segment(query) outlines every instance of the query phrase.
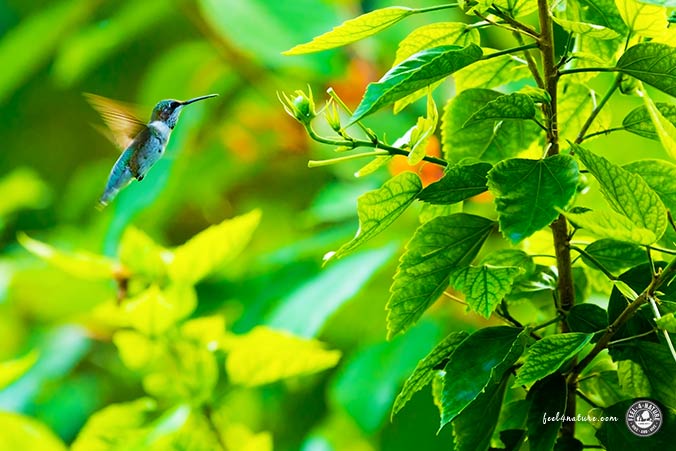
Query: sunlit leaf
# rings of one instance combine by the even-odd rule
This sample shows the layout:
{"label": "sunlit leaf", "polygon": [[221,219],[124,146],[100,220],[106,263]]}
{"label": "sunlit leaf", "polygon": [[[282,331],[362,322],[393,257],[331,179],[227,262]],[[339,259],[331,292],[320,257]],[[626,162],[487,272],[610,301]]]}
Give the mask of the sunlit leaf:
{"label": "sunlit leaf", "polygon": [[577,213],[569,211],[563,213],[573,224],[584,229],[596,237],[601,238],[606,238],[633,243],[641,245],[648,245],[653,244],[659,239],[653,231],[646,228],[637,226],[628,218],[611,210],[601,210],[589,211],[581,213]]}
{"label": "sunlit leaf", "polygon": [[668,25],[666,8],[648,4],[634,0],[615,0],[615,4],[621,17],[632,32],[645,37],[657,37],[663,34],[666,30]]}
{"label": "sunlit leaf", "polygon": [[[554,445],[564,418],[557,420],[553,418],[562,417],[566,409],[567,390],[565,378],[561,375],[553,375],[536,383],[527,394],[527,399],[530,403],[527,420],[528,441],[533,450],[554,449]],[[545,422],[544,418],[553,419]]]}
{"label": "sunlit leaf", "polygon": [[474,28],[470,28],[467,24],[459,22],[436,22],[418,28],[412,32],[399,42],[393,67],[415,54],[423,50],[439,46],[448,45],[455,45],[463,47],[473,43],[479,45],[480,43],[480,36],[478,30]]}
{"label": "sunlit leaf", "polygon": [[676,127],[670,120],[666,118],[656,106],[650,97],[643,93],[642,95],[646,109],[652,122],[658,138],[667,152],[672,158],[676,158]]}
{"label": "sunlit leaf", "polygon": [[171,259],[171,253],[161,246],[157,244],[147,235],[142,231],[130,225],[125,231],[119,244],[118,251],[120,261],[133,275],[147,275],[159,280],[166,275],[168,263]]}
{"label": "sunlit leaf", "polygon": [[347,21],[328,32],[314,38],[311,42],[298,45],[282,53],[286,55],[296,55],[321,51],[343,46],[375,34],[395,24],[404,18],[416,12],[414,9],[402,7],[389,7],[372,11]]}
{"label": "sunlit leaf", "polygon": [[0,362],[0,391],[18,379],[29,370],[37,361],[39,354],[37,351],[33,350],[25,355],[16,359]]}
{"label": "sunlit leaf", "polygon": [[426,155],[427,143],[436,130],[438,122],[438,113],[436,105],[430,91],[427,97],[427,113],[426,117],[419,117],[417,123],[411,130],[409,143],[410,149],[408,157],[408,161],[409,165],[415,165],[421,162]]}
{"label": "sunlit leaf", "polygon": [[18,241],[30,252],[63,271],[76,277],[92,280],[103,280],[107,279],[111,280],[117,269],[115,263],[105,257],[87,252],[83,251],[72,253],[62,252],[47,244],[33,239],[22,233],[17,236]]}
{"label": "sunlit leaf", "polygon": [[46,206],[50,196],[49,188],[45,184],[32,170],[24,168],[20,168],[14,170],[0,180],[0,219],[18,210],[25,208],[40,208]]}
{"label": "sunlit leaf", "polygon": [[338,259],[350,253],[362,244],[384,230],[400,216],[422,190],[422,183],[419,176],[414,173],[406,171],[396,176],[387,181],[381,188],[361,195],[357,201],[357,211],[359,218],[359,228],[355,237],[349,242],[340,247],[330,258]]}
{"label": "sunlit leaf", "polygon": [[355,173],[355,177],[363,177],[373,173],[382,167],[386,165],[392,160],[393,156],[389,155],[385,156],[377,156],[372,160],[361,168]]}
{"label": "sunlit leaf", "polygon": [[557,155],[540,160],[516,159],[505,160],[495,165],[488,175],[488,190],[494,195],[498,213],[498,219],[502,233],[513,242],[517,243],[549,224],[559,215],[557,208],[564,208],[574,196],[578,184],[579,172],[577,165],[572,157],[565,155]]}
{"label": "sunlit leaf", "polygon": [[599,183],[601,191],[612,208],[632,222],[636,228],[650,230],[658,240],[665,231],[667,224],[666,210],[663,203],[657,194],[648,185],[641,176],[634,174],[579,146],[574,145],[576,154]]}
{"label": "sunlit leaf", "polygon": [[420,360],[414,371],[406,381],[395,401],[392,410],[392,416],[396,415],[407,403],[415,393],[419,391],[429,384],[437,373],[445,367],[446,363],[459,344],[470,335],[467,332],[459,331],[450,334],[431,351],[424,359]]}
{"label": "sunlit leaf", "polygon": [[[559,96],[558,113],[560,128],[560,138],[563,140],[575,140],[579,132],[596,105],[596,96],[594,92],[584,85],[576,83],[559,83]],[[587,133],[592,133],[609,127],[609,114],[602,109],[589,128]]]}
{"label": "sunlit leaf", "polygon": [[529,385],[554,373],[570,359],[578,354],[591,339],[593,335],[582,333],[566,333],[562,334],[545,336],[530,347],[525,359],[523,366],[517,370],[517,375],[516,384],[521,385]]}
{"label": "sunlit leaf", "polygon": [[494,222],[482,217],[461,213],[434,218],[418,228],[406,247],[406,251],[402,256],[390,290],[392,294],[387,305],[388,338],[405,331],[415,323],[429,306],[437,299],[448,286],[449,278],[452,271],[470,263],[478,253],[494,226]]}
{"label": "sunlit leaf", "polygon": [[237,258],[247,245],[260,220],[260,210],[255,210],[251,212],[232,219],[226,220],[199,233],[182,245],[175,249],[173,260],[169,267],[169,275],[173,280],[189,283],[194,283],[209,275],[210,273]]}
{"label": "sunlit leaf", "polygon": [[417,198],[425,202],[433,204],[453,204],[464,200],[479,194],[487,190],[487,173],[492,168],[491,164],[483,162],[473,163],[460,163],[447,167],[442,178],[438,181],[429,185],[418,194]]}
{"label": "sunlit leaf", "polygon": [[[529,77],[530,73],[526,63],[514,55],[504,55],[480,61],[473,64],[469,67],[457,71],[453,76],[455,80],[457,92],[462,92],[472,88],[494,88],[514,82],[522,80]],[[483,48],[484,55],[489,55],[495,52],[495,50]]]}
{"label": "sunlit leaf", "polygon": [[503,94],[499,92],[485,89],[470,89],[459,94],[448,102],[443,113],[441,130],[442,136],[442,148],[445,158],[454,163],[458,162],[467,157],[489,162],[497,162],[514,156],[527,149],[534,140],[539,136],[540,130],[537,125],[529,121],[509,120],[500,121],[494,124],[488,120],[464,127],[467,120],[476,112]]}
{"label": "sunlit leaf", "polygon": [[[647,108],[647,104],[634,109],[623,118],[622,126],[627,131],[646,138],[655,140],[659,140],[659,136],[654,124],[652,117]],[[672,124],[676,125],[676,105],[662,102],[655,102],[655,106],[662,116]]]}
{"label": "sunlit leaf", "polygon": [[248,333],[238,336],[231,336],[226,340],[225,347],[227,353],[226,368],[229,378],[232,383],[251,387],[270,383],[293,377],[316,373],[335,366],[339,360],[341,355],[339,351],[326,350],[323,344],[316,340],[299,338],[284,332],[276,331],[262,326],[258,326]]}
{"label": "sunlit leaf", "polygon": [[458,346],[444,369],[445,375],[442,399],[441,427],[451,421],[474,401],[489,384],[499,381],[522,354],[525,346],[525,335],[522,329],[500,326],[482,328],[475,332]]}
{"label": "sunlit leaf", "polygon": [[196,340],[210,348],[215,347],[223,336],[226,330],[226,325],[224,316],[220,315],[212,315],[191,319],[182,324],[180,328],[182,336],[187,338]]}
{"label": "sunlit leaf", "polygon": [[450,277],[450,285],[457,290],[465,294],[465,300],[470,308],[476,312],[487,318],[489,317],[500,302],[511,290],[514,282],[519,275],[523,274],[523,269],[516,267],[498,267],[487,265],[471,266],[454,271]]}
{"label": "sunlit leaf", "polygon": [[152,285],[140,294],[125,301],[123,307],[129,322],[135,329],[150,336],[154,336],[165,332],[179,321],[191,314],[197,304],[197,296],[192,286],[186,285],[173,284],[162,290],[156,285]]}
{"label": "sunlit leaf", "polygon": [[67,449],[64,443],[44,424],[33,418],[16,413],[8,412],[0,412],[0,422],[3,426],[0,429],[0,449],[7,450],[29,450],[52,451],[66,451]]}
{"label": "sunlit leaf", "polygon": [[416,53],[388,71],[379,81],[369,84],[362,100],[350,119],[350,123],[356,122],[379,109],[452,74],[456,71],[477,61],[482,57],[481,48],[475,44],[470,44],[469,46],[461,47],[453,45],[436,47]]}
{"label": "sunlit leaf", "polygon": [[649,43],[639,43],[627,49],[617,62],[617,69],[642,81],[672,96],[676,96],[676,76],[672,72],[673,67],[676,66],[676,48],[664,44],[647,42]]}
{"label": "sunlit leaf", "polygon": [[491,7],[496,7],[513,17],[517,17],[527,15],[537,10],[537,6],[538,4],[536,0],[477,0],[477,3],[482,7],[487,9]]}
{"label": "sunlit leaf", "polygon": [[659,328],[666,331],[670,333],[676,333],[676,318],[673,312],[669,312],[660,318],[656,318],[656,323]]}
{"label": "sunlit leaf", "polygon": [[113,335],[112,340],[118,350],[120,358],[126,367],[132,370],[137,371],[146,372],[163,363],[167,360],[168,356],[162,344],[156,340],[134,330],[119,330]]}
{"label": "sunlit leaf", "polygon": [[517,119],[533,119],[535,116],[535,105],[530,96],[518,93],[514,93],[506,95],[500,96],[489,102],[484,106],[473,114],[465,121],[464,128],[482,121],[490,120]]}
{"label": "sunlit leaf", "polygon": [[574,33],[582,35],[595,39],[600,39],[602,40],[618,38],[618,32],[600,25],[593,24],[591,23],[579,22],[553,17],[553,20],[565,30]]}

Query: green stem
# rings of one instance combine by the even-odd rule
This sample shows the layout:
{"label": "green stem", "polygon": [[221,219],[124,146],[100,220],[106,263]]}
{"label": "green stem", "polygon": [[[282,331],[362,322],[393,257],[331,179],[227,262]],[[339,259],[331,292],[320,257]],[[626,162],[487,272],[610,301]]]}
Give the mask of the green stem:
{"label": "green stem", "polygon": [[608,279],[613,281],[618,279],[594,257],[588,253],[584,250],[576,246],[571,246],[571,250],[574,250],[586,258],[596,266],[600,271],[604,273]]}
{"label": "green stem", "polygon": [[527,25],[515,19],[501,10],[494,4],[488,11],[488,12],[500,18],[513,27],[536,39],[539,39],[539,33],[535,30]]}
{"label": "green stem", "polygon": [[384,150],[376,150],[374,151],[355,154],[334,158],[323,160],[312,160],[308,161],[308,168],[313,168],[332,165],[356,159],[378,156],[387,156],[391,154]]}
{"label": "green stem", "polygon": [[582,68],[574,68],[562,70],[558,71],[559,75],[566,75],[575,73],[592,72],[616,72],[620,70],[613,67],[584,67]]}
{"label": "green stem", "polygon": [[656,246],[649,246],[649,248],[655,251],[671,255],[676,255],[676,250],[668,249]]}
{"label": "green stem", "polygon": [[[352,116],[353,114],[352,110],[348,107],[338,95],[332,87],[327,88],[327,92],[332,99],[341,106],[348,115]],[[364,126],[361,122],[358,121],[357,124],[372,141],[377,141],[377,136],[373,132],[373,131]]]}
{"label": "green stem", "polygon": [[593,137],[606,134],[606,135],[613,132],[625,130],[625,128],[623,127],[613,127],[615,128],[611,128],[604,130],[598,131],[584,136],[580,142],[584,141]]}
{"label": "green stem", "polygon": [[554,318],[534,327],[533,327],[532,331],[536,331],[547,327],[553,324],[560,322],[563,318],[562,316],[558,316]]}
{"label": "green stem", "polygon": [[585,139],[585,135],[600,112],[615,92],[619,87],[621,82],[621,76],[619,73],[616,77],[614,82],[604,96],[593,110],[581,128],[575,140],[575,144],[579,144]]}
{"label": "green stem", "polygon": [[413,14],[432,12],[447,9],[454,8],[458,7],[458,3],[454,3],[452,4],[448,4],[429,7],[425,8],[415,9],[413,12]]}
{"label": "green stem", "polygon": [[[529,69],[538,87],[545,90],[545,84],[539,71],[536,63],[531,54],[529,50],[524,50],[523,53]],[[514,32],[513,34],[516,40],[519,45],[524,46],[525,44],[522,36],[518,32]]]}
{"label": "green stem", "polygon": [[497,57],[509,54],[516,53],[526,50],[537,48],[540,46],[536,43],[533,43],[525,45],[516,47],[500,51],[485,55],[480,60],[486,60]]}

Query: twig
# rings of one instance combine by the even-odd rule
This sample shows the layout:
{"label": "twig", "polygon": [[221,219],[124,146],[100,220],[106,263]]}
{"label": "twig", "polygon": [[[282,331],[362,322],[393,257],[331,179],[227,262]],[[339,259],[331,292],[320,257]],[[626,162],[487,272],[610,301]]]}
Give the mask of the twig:
{"label": "twig", "polygon": [[593,110],[581,128],[575,140],[575,144],[579,144],[585,139],[585,135],[598,115],[609,100],[618,88],[621,82],[621,75],[617,75],[614,82],[604,96]]}

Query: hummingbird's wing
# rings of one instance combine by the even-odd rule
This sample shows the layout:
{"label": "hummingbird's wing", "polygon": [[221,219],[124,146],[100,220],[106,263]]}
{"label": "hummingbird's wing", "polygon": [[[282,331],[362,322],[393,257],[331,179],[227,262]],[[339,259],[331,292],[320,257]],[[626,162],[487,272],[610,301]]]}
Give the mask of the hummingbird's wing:
{"label": "hummingbird's wing", "polygon": [[114,143],[123,149],[127,148],[134,138],[134,137],[147,128],[146,124],[138,118],[131,107],[120,102],[90,93],[84,93],[85,98],[97,111],[101,116],[111,133],[103,133]]}

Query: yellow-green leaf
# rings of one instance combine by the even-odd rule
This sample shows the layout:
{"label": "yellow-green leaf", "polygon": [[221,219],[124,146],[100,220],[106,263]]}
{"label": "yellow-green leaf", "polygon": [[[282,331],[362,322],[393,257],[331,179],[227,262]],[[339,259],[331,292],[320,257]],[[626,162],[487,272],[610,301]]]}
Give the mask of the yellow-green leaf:
{"label": "yellow-green leaf", "polygon": [[527,15],[537,10],[538,5],[537,0],[478,0],[477,4],[485,9],[492,7],[497,7],[502,11],[513,17],[517,17]]}
{"label": "yellow-green leaf", "polygon": [[[530,72],[525,62],[519,58],[513,55],[503,55],[501,56],[479,61],[466,68],[457,71],[454,76],[457,92],[462,92],[472,88],[492,88],[502,86],[512,82],[522,80],[530,76]],[[496,52],[496,50],[483,48],[484,55],[489,55]]]}
{"label": "yellow-green leaf", "polygon": [[133,275],[146,275],[158,280],[166,276],[168,263],[172,257],[171,252],[156,243],[147,235],[143,231],[132,226],[128,226],[125,230],[119,245],[118,252],[120,261]]}
{"label": "yellow-green leaf", "polygon": [[615,4],[624,22],[633,33],[647,37],[658,37],[665,33],[668,25],[666,8],[664,7],[642,3],[635,0],[615,0]]}
{"label": "yellow-green leaf", "polygon": [[24,168],[19,168],[4,176],[0,181],[0,219],[7,215],[24,208],[40,208],[46,206],[50,196],[49,188],[45,184],[34,171]]}
{"label": "yellow-green leaf", "polygon": [[649,42],[643,42],[635,45],[626,50],[617,62],[616,67],[619,71],[632,76],[672,96],[676,95],[676,75],[673,74],[673,69],[676,62],[676,48],[665,44]]}
{"label": "yellow-green leaf", "polygon": [[373,35],[395,24],[406,17],[416,12],[416,10],[409,8],[395,6],[376,10],[362,15],[356,18],[346,21],[340,25],[335,27],[330,31],[314,38],[311,42],[298,45],[282,53],[286,55],[297,55],[317,52],[343,46],[357,41]]}
{"label": "yellow-green leaf", "polygon": [[249,242],[260,220],[260,210],[253,210],[252,212],[224,221],[217,225],[212,226],[194,236],[184,244],[175,249],[173,260],[169,267],[169,274],[171,279],[193,284],[207,276],[212,272],[222,266],[233,261],[242,252]]}
{"label": "yellow-green leaf", "polygon": [[422,161],[426,154],[426,147],[427,143],[436,130],[438,122],[438,113],[436,105],[430,91],[427,97],[427,113],[426,117],[419,117],[416,125],[411,131],[409,145],[411,149],[408,156],[408,161],[409,165],[414,165]]}
{"label": "yellow-green leaf", "polygon": [[153,285],[135,297],[126,301],[123,307],[128,316],[129,324],[139,331],[150,336],[161,334],[181,320],[191,314],[197,305],[197,297],[193,287],[189,285],[173,284],[162,290],[157,285]]}
{"label": "yellow-green leaf", "polygon": [[341,355],[339,351],[326,350],[321,342],[311,339],[305,339],[297,337],[282,331],[276,331],[259,325],[251,331],[243,335],[229,337],[224,343],[227,354],[226,369],[232,383],[251,387],[270,383],[289,378],[315,373],[335,366],[339,360]]}
{"label": "yellow-green leaf", "polygon": [[648,95],[642,92],[645,107],[649,115],[658,138],[667,152],[672,158],[676,158],[676,127],[671,121],[666,118]]}
{"label": "yellow-green leaf", "polygon": [[658,238],[654,232],[646,228],[637,226],[628,218],[613,211],[602,210],[579,213],[569,212],[562,212],[570,221],[598,238],[609,238],[644,245],[654,244]]}
{"label": "yellow-green leaf", "polygon": [[66,451],[67,449],[64,443],[44,424],[33,418],[15,413],[9,412],[0,412],[0,445],[0,449],[10,451],[36,450],[37,451]]}
{"label": "yellow-green leaf", "polygon": [[95,254],[83,251],[72,253],[62,252],[47,244],[31,238],[23,233],[19,233],[17,237],[20,244],[30,252],[46,261],[52,265],[69,274],[83,279],[94,280],[112,279],[116,271],[116,266],[114,262],[105,257]]}
{"label": "yellow-green leaf", "polygon": [[656,323],[659,328],[673,334],[676,333],[676,318],[673,312],[669,312],[660,318],[656,318]]}
{"label": "yellow-green leaf", "polygon": [[514,282],[518,276],[524,273],[523,269],[516,267],[497,267],[489,265],[483,265],[479,266],[469,266],[453,272],[450,277],[450,285],[465,294],[465,300],[471,309],[485,317],[489,318],[492,313],[500,302],[511,290]]}
{"label": "yellow-green leaf", "polygon": [[125,366],[134,371],[146,372],[151,369],[159,363],[166,360],[167,356],[166,352],[161,343],[134,330],[119,330],[113,334],[112,340],[118,350],[121,359]]}
{"label": "yellow-green leaf", "polygon": [[603,26],[590,23],[580,22],[554,17],[552,19],[565,30],[574,33],[587,36],[591,38],[604,40],[618,38],[618,33],[611,29]]}
{"label": "yellow-green leaf", "polygon": [[16,359],[0,362],[0,391],[24,375],[37,361],[39,354],[34,350],[25,355]]}

